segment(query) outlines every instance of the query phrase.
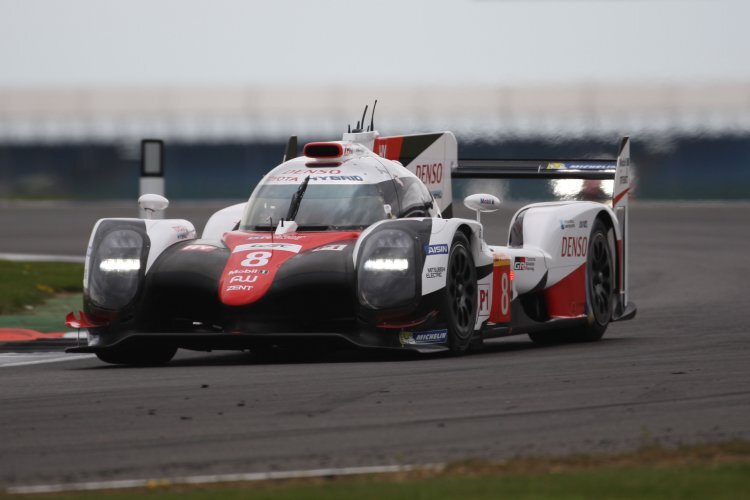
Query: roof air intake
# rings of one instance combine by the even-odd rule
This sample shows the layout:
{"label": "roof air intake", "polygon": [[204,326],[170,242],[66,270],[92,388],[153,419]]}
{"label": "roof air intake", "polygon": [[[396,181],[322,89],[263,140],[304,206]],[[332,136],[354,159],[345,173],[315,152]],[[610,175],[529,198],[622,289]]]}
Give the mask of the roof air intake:
{"label": "roof air intake", "polygon": [[319,143],[309,143],[305,145],[303,154],[310,158],[327,158],[327,159],[343,157],[343,148],[341,144],[333,143],[317,142]]}

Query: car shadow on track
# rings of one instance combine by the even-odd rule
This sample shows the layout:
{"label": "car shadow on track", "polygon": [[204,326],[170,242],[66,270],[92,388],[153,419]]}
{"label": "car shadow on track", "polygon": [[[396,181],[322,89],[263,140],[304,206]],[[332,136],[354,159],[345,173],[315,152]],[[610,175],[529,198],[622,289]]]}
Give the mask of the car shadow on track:
{"label": "car shadow on track", "polygon": [[[606,338],[598,342],[538,345],[523,337],[486,340],[482,350],[471,351],[460,357],[445,353],[426,354],[409,351],[352,349],[316,350],[270,349],[262,353],[222,351],[210,353],[187,351],[180,351],[175,359],[164,365],[157,366],[161,369],[189,367],[278,365],[297,364],[375,363],[382,362],[423,362],[442,359],[447,361],[464,358],[483,358],[511,353],[527,353],[531,355],[557,353],[568,353],[572,350],[591,349],[593,356],[595,351],[636,340],[632,338]],[[98,369],[125,369],[154,368],[101,364],[76,368],[81,370]]]}

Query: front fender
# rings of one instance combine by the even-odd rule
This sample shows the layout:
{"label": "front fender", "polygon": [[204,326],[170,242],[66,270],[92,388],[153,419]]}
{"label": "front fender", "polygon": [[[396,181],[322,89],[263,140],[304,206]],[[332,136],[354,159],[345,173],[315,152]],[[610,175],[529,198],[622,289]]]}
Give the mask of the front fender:
{"label": "front fender", "polygon": [[90,238],[85,262],[84,277],[84,305],[88,312],[100,317],[113,318],[134,308],[143,287],[143,283],[146,275],[156,259],[164,250],[177,243],[195,238],[195,229],[190,222],[182,219],[150,220],[122,218],[97,220]]}

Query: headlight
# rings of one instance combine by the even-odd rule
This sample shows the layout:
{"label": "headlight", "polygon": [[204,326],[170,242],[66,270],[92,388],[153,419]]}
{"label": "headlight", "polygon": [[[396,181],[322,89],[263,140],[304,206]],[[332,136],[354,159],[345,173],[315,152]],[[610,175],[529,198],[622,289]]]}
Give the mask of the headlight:
{"label": "headlight", "polygon": [[102,231],[103,236],[94,247],[88,275],[88,296],[97,306],[111,310],[121,309],[129,304],[137,293],[144,257],[144,250],[145,246],[144,235],[135,229],[127,228],[119,228],[107,231]]}
{"label": "headlight", "polygon": [[358,291],[359,299],[362,304],[375,309],[380,309],[401,306],[414,299],[417,293],[416,266],[416,247],[414,237],[404,231],[395,229],[384,229],[371,234],[367,238],[362,247],[360,264],[358,268]]}
{"label": "headlight", "polygon": [[140,268],[140,259],[132,259],[114,258],[116,259],[109,258],[100,262],[99,269],[105,272],[119,272],[138,271]]}
{"label": "headlight", "polygon": [[409,267],[409,261],[405,258],[375,258],[366,260],[364,264],[364,269],[367,271],[406,271]]}

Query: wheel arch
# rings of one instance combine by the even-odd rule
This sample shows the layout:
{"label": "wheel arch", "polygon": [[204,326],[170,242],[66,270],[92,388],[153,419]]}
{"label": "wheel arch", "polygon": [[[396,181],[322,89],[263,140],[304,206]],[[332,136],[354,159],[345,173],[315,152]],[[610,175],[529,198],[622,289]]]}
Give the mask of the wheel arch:
{"label": "wheel arch", "polygon": [[621,276],[618,270],[621,269],[621,263],[623,258],[622,251],[617,241],[621,241],[620,229],[615,216],[611,210],[601,209],[594,219],[599,220],[607,227],[608,233],[609,235],[610,230],[613,237],[612,241],[608,239],[612,253],[615,258],[614,267],[615,265],[615,277],[616,289],[618,290],[622,289]]}

